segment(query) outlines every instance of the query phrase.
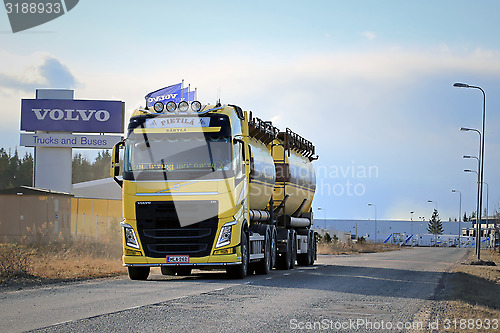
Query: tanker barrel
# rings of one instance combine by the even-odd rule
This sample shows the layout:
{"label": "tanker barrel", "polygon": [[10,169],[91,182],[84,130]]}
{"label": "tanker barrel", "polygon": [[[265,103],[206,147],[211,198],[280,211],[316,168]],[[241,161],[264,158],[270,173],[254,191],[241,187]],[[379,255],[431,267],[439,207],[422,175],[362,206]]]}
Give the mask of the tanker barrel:
{"label": "tanker barrel", "polygon": [[268,221],[271,219],[271,215],[270,212],[262,210],[251,210],[253,209],[249,210],[250,220],[253,221],[258,221],[263,222]]}

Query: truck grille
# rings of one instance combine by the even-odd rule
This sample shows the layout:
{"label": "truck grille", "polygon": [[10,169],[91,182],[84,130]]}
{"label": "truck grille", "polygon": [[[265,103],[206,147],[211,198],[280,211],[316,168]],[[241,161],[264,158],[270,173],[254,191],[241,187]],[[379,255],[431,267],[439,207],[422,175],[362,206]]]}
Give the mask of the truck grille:
{"label": "truck grille", "polygon": [[169,255],[188,255],[192,257],[201,257],[209,255],[213,243],[216,235],[218,223],[218,201],[190,201],[188,202],[136,202],[137,227],[142,246],[145,252],[146,256],[156,258],[163,258]]}

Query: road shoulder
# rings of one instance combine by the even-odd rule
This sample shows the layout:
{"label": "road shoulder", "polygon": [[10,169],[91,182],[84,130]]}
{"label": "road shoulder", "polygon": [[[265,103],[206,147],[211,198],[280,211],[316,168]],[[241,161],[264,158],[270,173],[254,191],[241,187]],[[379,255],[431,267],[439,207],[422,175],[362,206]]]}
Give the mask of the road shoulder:
{"label": "road shoulder", "polygon": [[469,250],[467,254],[458,262],[445,271],[432,299],[428,300],[423,308],[415,315],[415,321],[426,323],[434,326],[429,330],[449,331],[449,332],[469,330],[476,331],[489,331],[493,328],[500,329],[500,255],[489,250],[483,250],[481,259],[495,262],[496,266],[469,265],[474,259],[474,252]]}

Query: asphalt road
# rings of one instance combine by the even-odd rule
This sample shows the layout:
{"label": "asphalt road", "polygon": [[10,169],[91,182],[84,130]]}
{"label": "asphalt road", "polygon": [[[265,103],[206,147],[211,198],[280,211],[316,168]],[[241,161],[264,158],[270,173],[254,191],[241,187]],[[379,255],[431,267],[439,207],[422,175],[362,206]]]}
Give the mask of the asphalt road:
{"label": "asphalt road", "polygon": [[268,275],[253,275],[244,280],[230,280],[221,272],[194,271],[192,276],[183,278],[162,276],[159,270],[154,270],[147,281],[132,281],[125,277],[55,285],[0,293],[0,327],[3,332],[36,331],[51,332],[237,332],[329,331],[403,331],[409,328],[420,328],[414,316],[434,295],[445,270],[464,256],[466,250],[455,248],[414,248],[382,253],[345,256],[320,255],[316,264],[310,267],[298,267],[290,271],[274,271]]}

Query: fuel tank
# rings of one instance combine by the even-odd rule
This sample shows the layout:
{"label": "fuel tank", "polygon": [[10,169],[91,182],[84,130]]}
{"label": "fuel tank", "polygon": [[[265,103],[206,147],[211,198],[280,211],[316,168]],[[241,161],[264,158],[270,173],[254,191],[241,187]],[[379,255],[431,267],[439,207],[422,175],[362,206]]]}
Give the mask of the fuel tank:
{"label": "fuel tank", "polygon": [[250,154],[250,163],[249,198],[249,208],[253,210],[264,210],[271,199],[275,185],[276,173],[273,159],[271,153],[264,143],[254,138],[249,138]]}
{"label": "fuel tank", "polygon": [[[250,195],[249,201],[251,210],[270,210],[268,205],[273,199],[273,210],[275,215],[288,215],[298,219],[302,214],[310,211],[316,187],[316,178],[314,168],[311,162],[317,158],[313,144],[287,128],[285,132],[281,132],[269,122],[253,117],[250,112],[249,123],[249,141],[251,161],[249,189]],[[253,215],[260,219],[264,218],[261,213]]]}
{"label": "fuel tank", "polygon": [[276,169],[276,181],[273,196],[274,204],[274,208],[278,215],[288,215],[296,217],[300,217],[302,213],[310,211],[316,188],[316,179],[314,167],[311,162],[317,157],[314,154],[314,146],[308,141],[303,139],[288,129],[287,132],[280,132],[277,139],[274,140],[271,149]]}

